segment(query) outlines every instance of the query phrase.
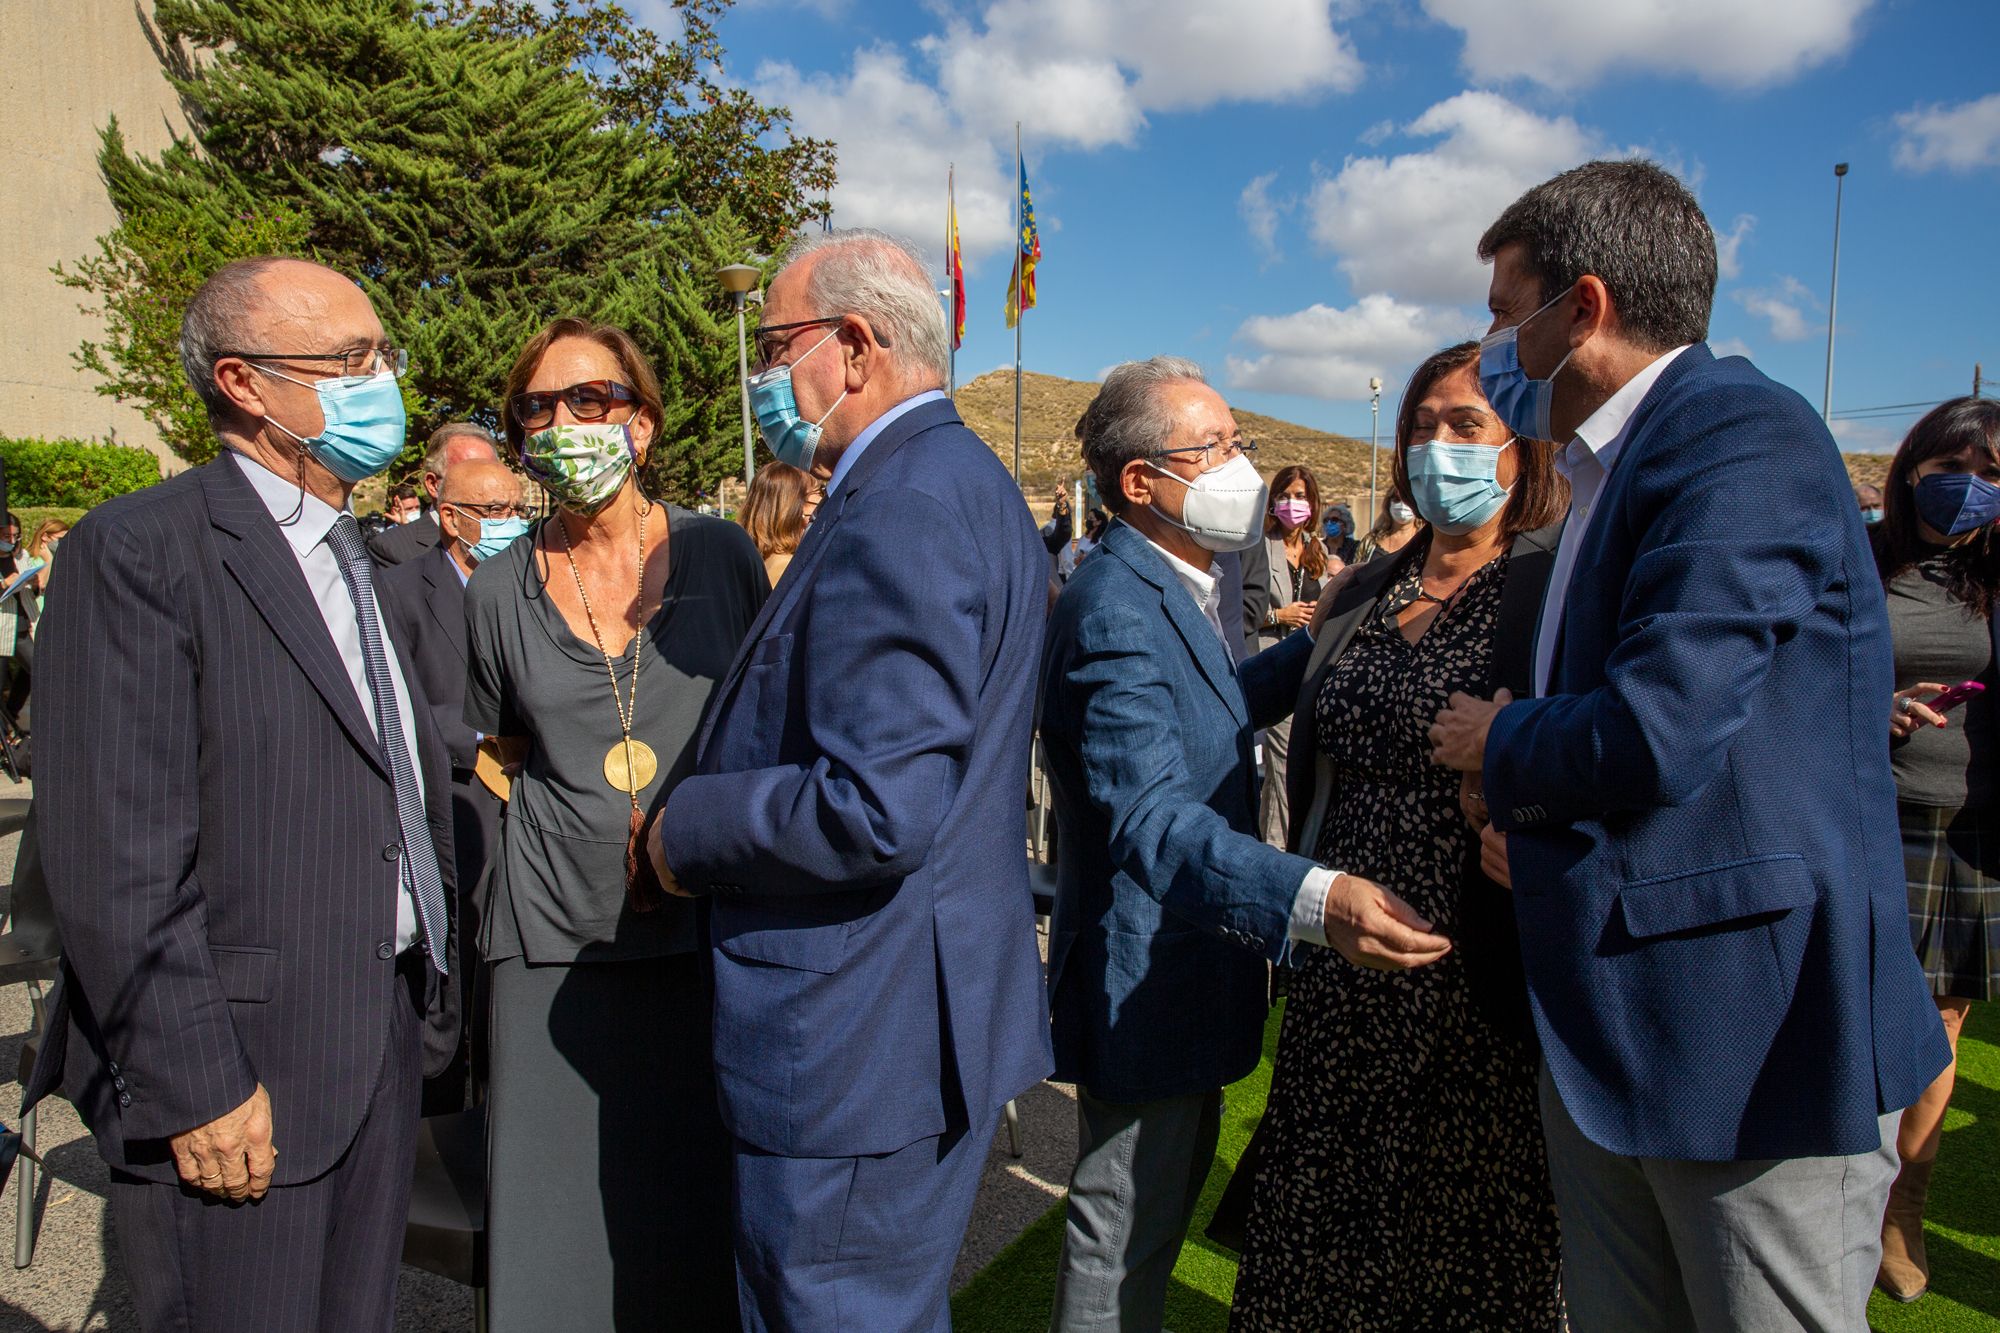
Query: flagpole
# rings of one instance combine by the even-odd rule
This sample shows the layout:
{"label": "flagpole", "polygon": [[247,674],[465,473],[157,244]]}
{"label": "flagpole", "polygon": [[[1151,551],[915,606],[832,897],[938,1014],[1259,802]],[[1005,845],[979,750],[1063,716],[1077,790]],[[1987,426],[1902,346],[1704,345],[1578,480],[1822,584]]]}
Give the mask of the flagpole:
{"label": "flagpole", "polygon": [[1014,214],[1015,218],[1014,237],[1016,275],[1015,364],[1014,371],[1015,393],[1013,471],[1018,486],[1021,480],[1022,352],[1022,326],[1024,322],[1025,274],[1021,271],[1022,219],[1019,181],[1024,177],[1024,160],[1022,155],[1020,123],[1017,121],[1017,186],[1015,192]]}
{"label": "flagpole", "polygon": [[947,341],[950,348],[948,380],[948,392],[955,402],[956,320],[956,291],[953,272],[953,224],[955,213],[955,164],[949,164],[948,169],[947,216],[944,264],[944,285],[946,292]]}

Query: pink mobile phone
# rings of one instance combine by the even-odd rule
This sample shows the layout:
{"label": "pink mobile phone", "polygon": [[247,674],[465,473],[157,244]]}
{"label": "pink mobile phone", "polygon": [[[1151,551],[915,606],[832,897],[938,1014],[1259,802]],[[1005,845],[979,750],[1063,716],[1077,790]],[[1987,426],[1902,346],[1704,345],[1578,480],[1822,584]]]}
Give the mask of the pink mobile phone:
{"label": "pink mobile phone", "polygon": [[1985,692],[1985,686],[1977,681],[1969,680],[1946,689],[1927,702],[1928,707],[1941,714],[1964,703]]}

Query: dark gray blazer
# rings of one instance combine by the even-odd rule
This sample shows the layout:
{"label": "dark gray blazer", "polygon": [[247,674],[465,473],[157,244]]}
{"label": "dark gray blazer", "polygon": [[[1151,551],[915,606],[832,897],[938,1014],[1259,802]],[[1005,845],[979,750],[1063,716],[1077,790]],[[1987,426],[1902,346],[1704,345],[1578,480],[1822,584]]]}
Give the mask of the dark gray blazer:
{"label": "dark gray blazer", "polygon": [[[60,1086],[75,1104],[111,1166],[158,1182],[176,1179],[166,1139],[236,1108],[262,1082],[273,1101],[279,1185],[309,1181],[332,1167],[355,1136],[378,1082],[399,985],[394,961],[400,834],[388,766],[290,546],[237,465],[226,457],[97,507],[66,538],[63,575],[43,616],[38,697],[37,822],[65,954],[45,1045],[25,1093],[27,1105]],[[431,830],[448,896],[455,888],[445,753],[406,644],[397,644],[412,706]],[[451,988],[431,974],[426,1070],[440,1070],[457,1044]]]}
{"label": "dark gray blazer", "polygon": [[391,527],[373,536],[368,543],[371,554],[379,565],[391,566],[414,560],[427,552],[438,549],[441,539],[441,529],[434,514],[426,513],[414,522]]}

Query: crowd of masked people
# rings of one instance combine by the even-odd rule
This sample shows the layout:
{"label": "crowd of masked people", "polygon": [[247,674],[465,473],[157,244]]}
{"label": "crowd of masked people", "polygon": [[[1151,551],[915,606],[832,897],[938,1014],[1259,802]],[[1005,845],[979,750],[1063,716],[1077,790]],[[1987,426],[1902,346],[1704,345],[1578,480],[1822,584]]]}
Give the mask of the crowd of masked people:
{"label": "crowd of masked people", "polygon": [[[1039,531],[1016,485],[943,393],[949,353],[930,274],[910,246],[878,232],[811,232],[770,279],[748,397],[771,454],[736,524],[651,499],[639,480],[668,428],[656,374],[624,330],[575,316],[534,331],[507,369],[497,432],[461,422],[433,436],[411,502],[432,513],[365,540],[349,499],[404,449],[403,353],[351,277],[296,259],[241,260],[216,271],[186,309],[180,354],[223,447],[215,461],[97,508],[71,532],[42,620],[36,821],[65,953],[28,1102],[58,1089],[76,1103],[110,1168],[111,1225],[144,1328],[389,1330],[421,1115],[479,1100],[487,1119],[487,1309],[494,1329],[946,1329],[951,1273],[1004,1104],[1045,1077],[1076,1085],[1079,1127],[1050,1327],[1153,1331],[1218,1142],[1226,1087],[1256,1066],[1275,994],[1287,997],[1268,1104],[1211,1233],[1242,1254],[1231,1323],[1240,1329],[1860,1329],[1871,1284],[1913,1300],[1928,1282],[1921,1221],[1965,1011],[1995,983],[1994,598],[2000,590],[2000,404],[1957,399],[1924,417],[1897,453],[1868,528],[1824,424],[1797,395],[1704,344],[1717,275],[1713,231],[1684,187],[1652,164],[1593,162],[1529,190],[1484,233],[1494,331],[1425,360],[1396,413],[1391,498],[1364,532],[1303,466],[1264,474],[1224,400],[1193,362],[1162,356],[1114,367],[1075,428],[1092,503]],[[1059,834],[1046,960],[1038,946],[1020,816],[1037,727]]]}

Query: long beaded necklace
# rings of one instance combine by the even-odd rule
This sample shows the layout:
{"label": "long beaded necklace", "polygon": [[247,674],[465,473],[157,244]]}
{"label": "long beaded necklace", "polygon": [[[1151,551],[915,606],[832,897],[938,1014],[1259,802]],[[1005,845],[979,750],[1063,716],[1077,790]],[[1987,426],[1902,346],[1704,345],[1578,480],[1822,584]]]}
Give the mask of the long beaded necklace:
{"label": "long beaded necklace", "polygon": [[607,648],[573,555],[566,529],[559,516],[555,525],[562,542],[563,550],[594,639],[605,663],[623,739],[611,747],[604,760],[605,779],[615,789],[628,793],[636,819],[642,814],[638,794],[658,773],[658,760],[650,745],[632,736],[646,622],[644,614],[645,539],[647,519],[651,507],[649,503],[641,514],[639,526],[638,586],[636,598],[641,614],[633,642],[633,663],[628,698],[620,695],[614,661]]}

